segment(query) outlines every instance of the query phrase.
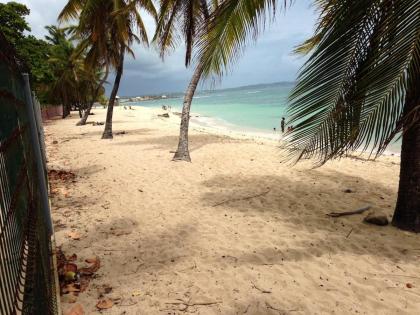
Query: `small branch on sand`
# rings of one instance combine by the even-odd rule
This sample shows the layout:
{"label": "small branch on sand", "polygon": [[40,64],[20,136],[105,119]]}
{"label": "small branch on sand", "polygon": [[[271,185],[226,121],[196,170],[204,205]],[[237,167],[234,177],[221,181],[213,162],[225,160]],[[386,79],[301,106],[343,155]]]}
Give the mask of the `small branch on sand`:
{"label": "small branch on sand", "polygon": [[267,310],[268,309],[269,309],[277,311],[281,313],[282,315],[284,312],[284,311],[280,309],[274,307],[267,302],[265,302]]}
{"label": "small branch on sand", "polygon": [[353,228],[351,228],[351,229],[346,236],[346,238],[348,238],[352,232],[353,230]]}
{"label": "small branch on sand", "polygon": [[126,304],[123,304],[123,300],[124,301],[123,299],[120,304],[119,304],[116,306],[123,307],[133,306],[137,304],[139,303],[136,301],[131,301],[131,304],[130,302]]}
{"label": "small branch on sand", "polygon": [[175,302],[167,302],[164,304],[175,305],[183,305],[183,308],[178,309],[181,311],[187,311],[188,308],[194,306],[208,306],[222,303],[222,301],[215,301],[203,302],[199,302],[191,303],[191,300],[187,302],[181,299],[176,299],[179,301]]}
{"label": "small branch on sand", "polygon": [[253,286],[253,288],[254,288],[263,293],[272,293],[272,291],[260,288],[257,286],[252,282],[251,282]]}
{"label": "small branch on sand", "polygon": [[123,274],[124,275],[126,276],[129,275],[137,274],[139,270],[143,265],[144,267],[144,263],[140,263],[142,264],[139,264],[136,268],[134,272],[131,272]]}
{"label": "small branch on sand", "polygon": [[269,193],[270,191],[270,189],[267,190],[267,191],[254,195],[248,196],[241,198],[231,199],[223,201],[213,205],[211,206],[214,207],[219,206],[226,203],[237,201],[248,200],[254,198],[260,197],[265,195]]}
{"label": "small branch on sand", "polygon": [[289,312],[295,312],[300,310],[297,309],[293,309],[285,311],[286,310],[279,309],[274,307],[267,302],[265,302],[267,310],[268,309],[274,310],[280,313],[281,314],[287,314]]}
{"label": "small branch on sand", "polygon": [[349,216],[347,215],[361,214],[366,211],[370,209],[371,207],[372,206],[367,206],[353,211],[343,212],[333,212],[326,214],[327,216],[334,217]]}

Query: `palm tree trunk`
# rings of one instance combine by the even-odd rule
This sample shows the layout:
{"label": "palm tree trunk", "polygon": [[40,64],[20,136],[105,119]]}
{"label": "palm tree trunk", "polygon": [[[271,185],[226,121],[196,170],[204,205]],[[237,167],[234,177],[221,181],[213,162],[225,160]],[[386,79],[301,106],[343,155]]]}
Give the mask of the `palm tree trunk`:
{"label": "palm tree trunk", "polygon": [[102,137],[102,139],[111,139],[113,138],[112,129],[112,125],[113,109],[115,101],[119,87],[121,78],[123,73],[124,53],[124,49],[121,49],[120,58],[113,87],[110,97],[108,105],[106,120],[104,131]]}
{"label": "palm tree trunk", "polygon": [[[392,222],[393,225],[401,229],[416,232],[420,232],[420,121],[416,121],[411,128],[403,132],[402,140],[400,178],[397,203]],[[406,104],[404,110],[405,115],[412,111],[415,111],[417,106],[420,106],[420,91],[418,87],[420,83],[420,78],[411,84],[411,88],[406,97]],[[417,115],[419,115],[420,110],[417,108]]]}
{"label": "palm tree trunk", "polygon": [[109,70],[108,66],[106,66],[106,70],[104,76],[100,82],[94,93],[93,98],[90,103],[89,103],[87,108],[84,113],[83,117],[81,119],[76,125],[77,126],[85,125],[89,116],[93,105],[100,91],[108,76]]}
{"label": "palm tree trunk", "polygon": [[66,92],[63,93],[62,102],[63,100],[62,109],[62,119],[66,118],[70,113],[68,101],[67,94]]}
{"label": "palm tree trunk", "polygon": [[78,111],[80,120],[83,116],[82,109],[82,107],[80,103],[79,102],[78,107]]}
{"label": "palm tree trunk", "polygon": [[178,148],[173,158],[174,161],[179,160],[191,162],[188,146],[188,131],[189,125],[190,111],[192,100],[203,71],[203,67],[199,64],[198,64],[192,77],[184,97],[180,128],[180,134],[179,139]]}

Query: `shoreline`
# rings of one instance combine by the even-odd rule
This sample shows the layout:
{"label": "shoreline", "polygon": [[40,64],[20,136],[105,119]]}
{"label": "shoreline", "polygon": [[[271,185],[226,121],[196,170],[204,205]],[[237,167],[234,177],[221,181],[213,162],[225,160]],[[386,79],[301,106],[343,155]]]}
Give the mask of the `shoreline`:
{"label": "shoreline", "polygon": [[[283,137],[280,130],[273,132],[266,130],[236,125],[218,117],[203,115],[197,112],[190,112],[190,126],[196,130],[206,132],[211,134],[228,136],[237,139],[244,139],[267,142],[268,143],[278,145],[282,145],[281,141]],[[158,106],[142,106],[143,105],[131,105],[135,108],[140,108],[143,110],[150,110],[156,114],[168,113],[172,117],[180,118],[181,112],[176,111],[164,110]],[[389,148],[387,148],[382,154],[381,156],[400,157],[400,153],[399,150],[395,151]],[[368,150],[366,151],[357,150],[349,155],[360,155],[365,157],[370,155]],[[178,128],[179,124],[180,120],[178,120]]]}

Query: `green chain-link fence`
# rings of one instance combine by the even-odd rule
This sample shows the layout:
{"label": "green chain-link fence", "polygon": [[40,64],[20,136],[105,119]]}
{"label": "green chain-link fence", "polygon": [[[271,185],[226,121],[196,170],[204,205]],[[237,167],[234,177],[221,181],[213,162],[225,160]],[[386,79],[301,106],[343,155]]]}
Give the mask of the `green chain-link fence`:
{"label": "green chain-link fence", "polygon": [[58,314],[59,310],[57,296],[57,281],[55,275],[52,239],[53,235],[47,192],[47,178],[45,168],[45,157],[42,128],[38,113],[39,108],[30,91],[28,76],[22,74],[22,67],[16,59],[13,49],[0,37],[0,198],[0,315],[19,314],[37,314],[41,315]]}

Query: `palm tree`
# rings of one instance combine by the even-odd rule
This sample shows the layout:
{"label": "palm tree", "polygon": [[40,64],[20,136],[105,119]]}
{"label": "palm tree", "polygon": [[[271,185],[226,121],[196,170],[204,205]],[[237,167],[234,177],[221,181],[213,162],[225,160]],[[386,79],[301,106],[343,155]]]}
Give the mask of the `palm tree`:
{"label": "palm tree", "polygon": [[[402,137],[400,179],[397,203],[392,225],[405,230],[420,232],[420,18],[420,0],[316,0],[320,10],[320,19],[315,35],[297,50],[311,53],[298,78],[297,83],[290,97],[289,113],[291,117],[289,122],[295,124],[294,132],[289,134],[287,148],[289,153],[298,160],[305,158],[315,158],[320,165],[333,158],[343,156],[357,149],[368,150],[376,156],[380,155],[391,141],[398,137]],[[247,35],[257,32],[265,10],[260,9],[264,5],[275,5],[275,0],[225,0],[211,17],[207,33],[199,43],[199,55],[205,74],[215,73],[221,75],[229,66],[230,61],[236,59],[246,43]]]}
{"label": "palm tree", "polygon": [[134,42],[148,45],[148,38],[144,24],[138,10],[143,9],[156,18],[157,14],[153,4],[152,0],[137,0],[133,1],[125,0],[69,0],[59,16],[60,21],[67,21],[73,19],[78,19],[78,24],[75,31],[79,38],[81,38],[81,47],[85,46],[88,50],[86,58],[87,64],[95,66],[103,64],[116,70],[116,74],[108,105],[106,121],[102,139],[108,139],[113,137],[112,130],[112,125],[113,109],[123,71],[124,58],[126,53],[131,54],[134,58],[134,54],[130,47]]}
{"label": "palm tree", "polygon": [[67,37],[66,31],[55,26],[45,26],[49,34],[44,38],[51,44],[49,61],[54,72],[56,79],[51,89],[52,98],[56,99],[60,99],[63,105],[63,119],[70,113],[71,106],[75,99],[75,91],[77,91],[78,79],[78,74],[82,69],[83,60],[79,57],[75,57],[75,48],[72,42]]}
{"label": "palm tree", "polygon": [[50,45],[49,60],[52,69],[53,69],[56,79],[50,89],[50,96],[52,100],[61,100],[63,107],[63,118],[68,115],[72,106],[78,108],[81,118],[83,110],[88,111],[89,107],[97,97],[102,88],[100,79],[100,73],[95,69],[86,66],[85,60],[86,56],[84,51],[80,50],[80,46],[75,46],[75,41],[69,37],[69,28],[62,29],[53,25],[46,27],[48,34],[45,38]]}
{"label": "palm tree", "polygon": [[[176,39],[179,34],[184,38],[186,48],[185,63],[185,67],[189,66],[191,62],[193,46],[201,28],[206,22],[209,17],[209,10],[213,7],[208,4],[206,0],[161,0],[157,28],[153,41],[157,43],[160,51],[161,57],[164,57],[168,49],[176,47]],[[182,110],[178,148],[172,160],[181,160],[191,162],[188,146],[188,133],[191,103],[202,74],[203,69],[200,62],[198,63],[192,77],[184,96],[183,106]]]}

